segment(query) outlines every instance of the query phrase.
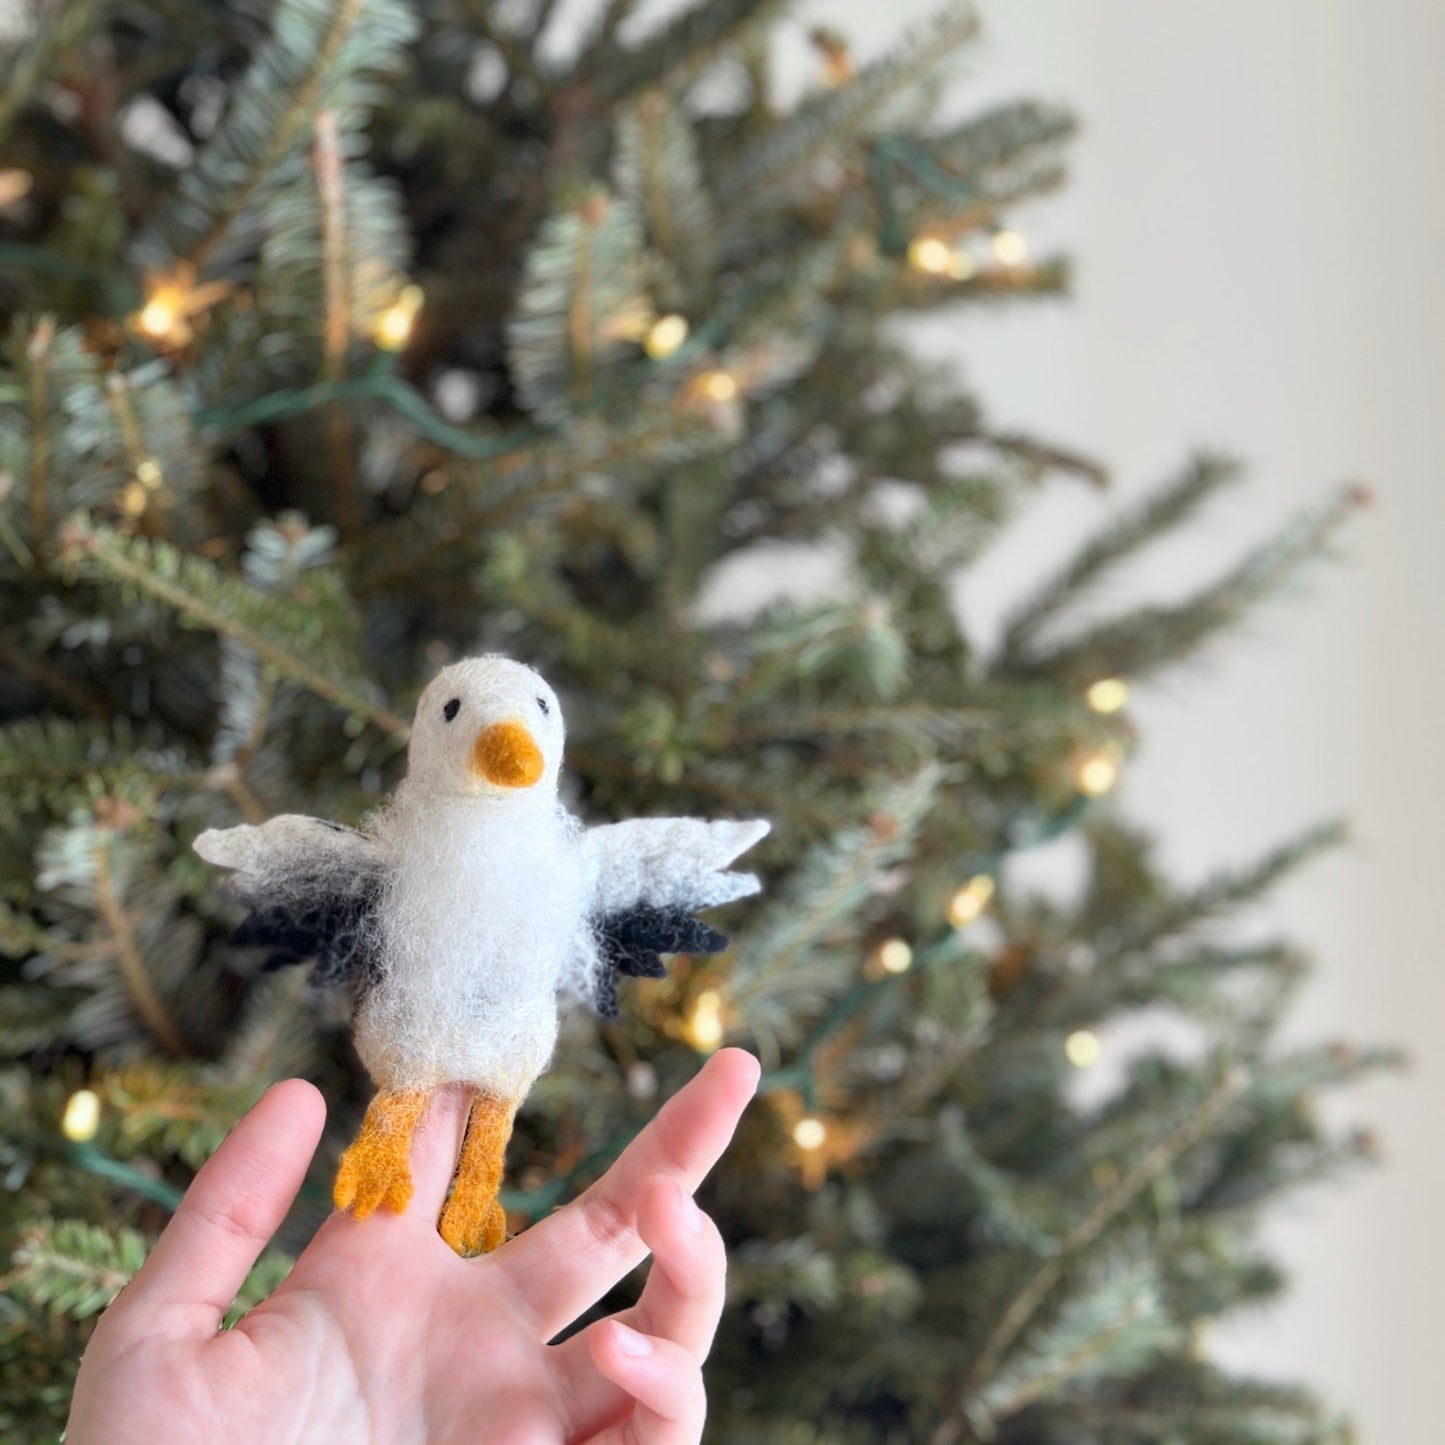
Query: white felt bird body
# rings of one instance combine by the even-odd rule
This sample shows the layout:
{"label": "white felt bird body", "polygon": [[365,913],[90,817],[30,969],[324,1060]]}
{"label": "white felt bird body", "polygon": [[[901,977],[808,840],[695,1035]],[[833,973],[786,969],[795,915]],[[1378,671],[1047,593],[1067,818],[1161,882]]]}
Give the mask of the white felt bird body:
{"label": "white felt bird body", "polygon": [[496,1247],[506,1226],[495,1199],[514,1112],[548,1062],[558,1034],[558,994],[581,996],[606,1017],[616,1016],[618,975],[661,975],[661,954],[715,952],[727,941],[694,913],[757,892],[759,880],[727,866],[768,831],[768,823],[652,818],[584,829],[556,797],[565,730],[556,696],[537,672],[502,657],[460,662],[440,673],[421,695],[409,745],[407,775],[392,798],[360,831],[296,814],[201,835],[194,846],[204,858],[233,870],[236,891],[252,910],[235,941],[269,948],[275,965],[312,960],[320,983],[359,982],[355,1041],[379,1089],[361,1134],[343,1158],[336,1189],[338,1206],[366,1214],[383,1202],[399,1211],[410,1197],[409,1140],[434,1090],[457,1082],[471,1087],[474,1098],[457,1179],[440,1227],[459,1252]]}

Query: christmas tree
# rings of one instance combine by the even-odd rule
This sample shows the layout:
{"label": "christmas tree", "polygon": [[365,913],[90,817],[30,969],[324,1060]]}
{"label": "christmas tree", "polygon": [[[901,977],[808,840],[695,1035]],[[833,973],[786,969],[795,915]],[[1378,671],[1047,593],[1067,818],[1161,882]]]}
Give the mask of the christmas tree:
{"label": "christmas tree", "polygon": [[[772,74],[782,7],[774,0],[703,0],[649,23],[630,0],[596,0],[575,48],[557,44],[554,0],[290,0],[212,7],[153,0],[34,0],[0,33],[0,590],[0,1252],[0,1441],[56,1439],[87,1329],[139,1263],[194,1171],[269,1081],[300,1072],[327,1092],[334,1136],[278,1247],[263,1258],[236,1309],[272,1289],[329,1206],[329,1174],[368,1094],[348,1042],[348,1001],[227,942],[241,913],[189,846],[200,830],[295,811],[358,822],[397,778],[412,700],[439,664],[490,649],[535,663],[558,685],[570,723],[571,804],[592,820],[660,813],[772,817],[765,900],[724,916],[734,946],[629,987],[620,1023],[574,1016],[513,1140],[507,1206],[516,1229],[577,1192],[724,1040],[754,1048],[765,1064],[761,1099],[704,1197],[732,1248],[731,1305],[710,1369],[713,1439],[743,1442],[1322,1443],[1350,1430],[1303,1388],[1228,1374],[1208,1360],[1204,1326],[1281,1288],[1255,1224],[1278,1195],[1367,1158],[1371,1141],[1323,1125],[1315,1097],[1391,1060],[1387,1050],[1286,1045],[1278,1032],[1306,969],[1290,942],[1240,930],[1232,916],[1340,834],[1321,825],[1205,880],[1172,881],[1107,797],[1135,742],[1127,689],[1190,661],[1322,555],[1360,498],[1343,490],[1183,601],[1101,612],[1100,587],[1238,479],[1233,462],[1206,454],[1100,525],[1059,572],[1029,581],[996,646],[980,647],[950,588],[1045,485],[1102,484],[1099,466],[1042,436],[999,432],[957,381],[912,356],[895,325],[911,314],[1058,294],[1064,261],[1033,259],[1010,217],[1060,182],[1071,117],[1027,101],[944,120],[947,71],[978,23],[957,6],[864,64],[837,33],[815,30],[816,84],[783,105]],[[740,558],[786,568],[784,544],[825,548],[838,574],[823,600],[732,606],[720,581]],[[1191,1042],[1140,1051],[1102,1095],[1077,1090],[1115,1022],[1146,1009],[1172,1013]],[[1088,861],[1076,898],[1030,892],[1013,860],[1067,834]]]}

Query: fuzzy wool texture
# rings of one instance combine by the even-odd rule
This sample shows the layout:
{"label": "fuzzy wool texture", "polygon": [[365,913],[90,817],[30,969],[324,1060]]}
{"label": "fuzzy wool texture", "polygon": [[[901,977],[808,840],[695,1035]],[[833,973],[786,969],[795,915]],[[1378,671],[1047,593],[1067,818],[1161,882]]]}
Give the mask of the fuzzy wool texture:
{"label": "fuzzy wool texture", "polygon": [[[358,831],[290,814],[264,824],[203,833],[194,846],[204,858],[234,870],[237,892],[254,910],[251,941],[283,940],[287,963],[311,928],[323,963],[339,918],[360,934],[350,954],[365,964],[355,1034],[362,1060],[381,1090],[392,1093],[462,1081],[512,1111],[549,1061],[557,1037],[559,993],[590,1000],[605,1010],[616,994],[618,920],[641,917],[691,921],[691,913],[758,892],[758,878],[727,867],[769,830],[765,821],[637,820],[586,829],[559,804],[557,790],[564,745],[563,714],[554,692],[538,673],[507,658],[485,657],[454,664],[436,675],[419,700],[409,746],[407,775],[391,800]],[[656,936],[688,936],[674,920]],[[722,938],[698,924],[696,937]]]}

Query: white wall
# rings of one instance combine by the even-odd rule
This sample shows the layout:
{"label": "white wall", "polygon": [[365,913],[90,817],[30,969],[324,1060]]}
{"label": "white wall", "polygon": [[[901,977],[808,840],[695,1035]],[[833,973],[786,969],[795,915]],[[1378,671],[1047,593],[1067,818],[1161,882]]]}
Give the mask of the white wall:
{"label": "white wall", "polygon": [[[1186,876],[1250,857],[1301,824],[1343,809],[1357,820],[1355,846],[1282,891],[1265,916],[1313,948],[1320,970],[1296,1021],[1298,1035],[1403,1041],[1416,1058],[1413,1074],[1354,1093],[1331,1113],[1377,1124],[1388,1158],[1384,1171],[1300,1198],[1275,1219],[1270,1237],[1296,1277],[1284,1306],[1215,1334],[1215,1351],[1233,1364],[1313,1381],[1353,1412],[1375,1445],[1418,1445],[1441,1438],[1429,1369],[1445,1365],[1445,961],[1437,903],[1445,861],[1445,678],[1445,85],[1445,5],[1392,0],[982,0],[987,31],[957,89],[969,104],[1027,92],[1068,102],[1085,122],[1070,190],[1018,218],[1038,244],[1066,246],[1078,260],[1076,301],[929,324],[922,339],[932,352],[962,357],[996,417],[1092,451],[1115,465],[1120,499],[1167,473],[1196,442],[1219,444],[1250,459],[1256,482],[1217,508],[1195,537],[1152,565],[1138,590],[1170,595],[1225,561],[1248,539],[1341,479],[1367,479],[1380,495],[1349,541],[1347,558],[1205,667],[1140,699],[1146,747],[1128,770],[1121,801],[1163,834],[1165,858]],[[989,614],[1098,518],[1100,502],[1079,487],[1062,484],[965,592],[971,615]],[[861,54],[931,7],[927,0],[833,0],[808,10],[858,37]]]}

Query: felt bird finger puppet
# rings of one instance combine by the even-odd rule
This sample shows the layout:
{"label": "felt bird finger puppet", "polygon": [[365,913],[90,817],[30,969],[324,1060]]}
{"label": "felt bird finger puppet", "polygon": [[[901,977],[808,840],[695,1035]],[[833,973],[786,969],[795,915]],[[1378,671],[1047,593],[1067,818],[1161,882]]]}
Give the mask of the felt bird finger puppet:
{"label": "felt bird finger puppet", "polygon": [[297,814],[199,835],[194,846],[202,858],[233,871],[232,887],[251,911],[232,941],[269,948],[273,967],[312,960],[317,984],[357,983],[355,1036],[359,1054],[378,1088],[358,1136],[342,1157],[335,1185],[335,1204],[364,1218],[382,1204],[400,1213],[411,1198],[411,1137],[436,1090],[458,1083],[472,1091],[466,1134],[439,1232],[458,1254],[492,1250],[505,1238],[505,1216],[497,1200],[514,1114],[552,1054],[558,1031],[559,994],[582,997],[604,1017],[617,1017],[619,976],[662,976],[661,954],[716,952],[728,941],[695,913],[758,892],[758,879],[728,866],[769,831],[768,822],[641,819],[585,829],[557,799],[565,728],[555,693],[535,671],[503,657],[482,657],[448,666],[422,692],[410,737],[407,773],[393,797],[358,830]]}

